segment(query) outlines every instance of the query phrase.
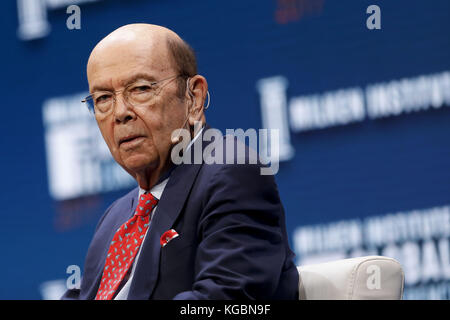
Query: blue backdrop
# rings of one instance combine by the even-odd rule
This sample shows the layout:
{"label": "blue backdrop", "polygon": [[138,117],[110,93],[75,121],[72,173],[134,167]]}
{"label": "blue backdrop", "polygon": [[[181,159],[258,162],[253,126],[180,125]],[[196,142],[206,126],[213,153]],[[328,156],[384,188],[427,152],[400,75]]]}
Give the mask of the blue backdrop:
{"label": "blue backdrop", "polygon": [[[1,79],[3,120],[0,125],[1,157],[1,196],[0,271],[4,276],[0,288],[0,299],[39,299],[49,297],[49,281],[67,279],[66,268],[70,265],[83,266],[85,254],[98,219],[108,204],[134,186],[123,177],[96,187],[57,193],[61,175],[69,168],[59,164],[69,162],[73,149],[64,149],[64,142],[76,138],[81,128],[92,128],[91,124],[78,109],[74,101],[87,90],[85,64],[94,45],[107,34],[121,25],[137,22],[159,24],[172,29],[190,43],[197,53],[199,72],[207,78],[211,95],[211,105],[206,114],[208,123],[224,132],[228,128],[262,128],[280,125],[287,131],[287,141],[294,152],[280,161],[280,168],[276,178],[284,205],[291,245],[298,255],[298,262],[371,253],[391,255],[401,260],[414,275],[407,280],[406,298],[448,299],[450,284],[449,240],[450,170],[450,2],[446,0],[425,1],[355,1],[307,0],[221,1],[141,0],[75,1],[51,0],[1,1]],[[395,232],[412,221],[414,214],[421,217],[417,223],[425,228],[427,222],[437,215],[426,236],[419,232],[383,242],[372,241],[366,234],[373,216]],[[356,233],[362,238],[347,246],[344,234],[338,236],[343,246],[332,247],[330,240],[320,239],[324,247],[309,249],[302,241],[309,236],[313,239],[323,230],[345,231],[345,222],[358,221]],[[332,122],[332,115],[343,111],[347,104],[340,105],[334,92],[347,92],[354,87],[365,116]],[[371,88],[384,89],[373,99],[386,99],[385,116],[370,116]],[[68,29],[66,7],[76,2],[81,10],[80,29]],[[264,114],[263,101],[274,101],[286,113],[283,121],[273,122],[270,113]],[[366,23],[371,14],[366,10],[372,3],[380,7],[381,29],[369,30]],[[298,110],[312,112],[322,120],[307,128],[294,125],[299,119]],[[257,85],[264,79],[284,89],[269,100],[272,90]],[[78,119],[80,127],[63,127],[66,119]],[[98,153],[95,142],[86,147],[85,152]],[[383,219],[392,216],[404,218],[405,223]],[[408,101],[406,92],[417,94],[414,100]],[[418,249],[412,253],[407,250],[412,244]],[[428,210],[438,208],[434,216]]]}

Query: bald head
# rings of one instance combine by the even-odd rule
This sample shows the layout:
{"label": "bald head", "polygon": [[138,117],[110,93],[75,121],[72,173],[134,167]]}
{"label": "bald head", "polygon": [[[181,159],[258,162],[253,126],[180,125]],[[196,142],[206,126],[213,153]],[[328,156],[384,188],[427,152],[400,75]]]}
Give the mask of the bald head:
{"label": "bald head", "polygon": [[88,61],[87,67],[88,81],[92,70],[100,66],[105,59],[113,55],[120,58],[134,53],[143,56],[154,56],[158,58],[161,69],[173,68],[178,75],[187,77],[191,77],[197,74],[197,66],[194,52],[190,46],[174,32],[167,28],[161,26],[149,24],[140,23],[138,24],[131,24],[120,27],[112,32],[100,41],[92,51]]}
{"label": "bald head", "polygon": [[135,23],[122,26],[118,28],[105,37],[99,44],[106,43],[109,41],[117,41],[123,39],[132,39],[136,37],[139,37],[144,40],[146,38],[166,36],[181,40],[181,39],[176,33],[169,29],[161,26],[151,24],[139,23]]}

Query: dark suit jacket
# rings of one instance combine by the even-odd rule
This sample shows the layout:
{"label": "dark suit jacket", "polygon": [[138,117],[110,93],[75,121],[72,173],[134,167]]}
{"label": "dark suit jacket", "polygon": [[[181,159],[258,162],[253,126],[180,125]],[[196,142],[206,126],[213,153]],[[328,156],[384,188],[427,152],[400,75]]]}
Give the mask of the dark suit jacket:
{"label": "dark suit jacket", "polygon": [[[260,174],[260,164],[248,164],[253,153],[246,148],[245,164],[238,164],[236,155],[234,164],[179,164],[172,172],[160,200],[143,245],[127,299],[298,299],[298,274],[293,260],[294,256],[288,245],[284,212],[273,176]],[[108,208],[98,224],[86,257],[83,276],[80,289],[67,291],[62,299],[94,299],[100,282],[108,249],[115,231],[134,214],[138,197],[138,187],[115,202]],[[162,248],[160,244],[160,236],[169,229],[175,229],[179,235]],[[235,150],[240,141],[233,139]],[[203,142],[202,151],[208,144]],[[195,143],[202,143],[201,137]]]}

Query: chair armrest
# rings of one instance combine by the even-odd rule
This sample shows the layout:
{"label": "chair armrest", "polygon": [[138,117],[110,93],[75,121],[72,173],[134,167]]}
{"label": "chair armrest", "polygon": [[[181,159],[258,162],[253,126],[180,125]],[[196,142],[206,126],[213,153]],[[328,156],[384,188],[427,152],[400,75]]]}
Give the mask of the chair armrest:
{"label": "chair armrest", "polygon": [[345,259],[324,263],[302,266],[297,267],[299,274],[299,300],[373,300],[377,299],[384,300],[398,300],[402,299],[404,283],[404,274],[401,265],[395,260],[391,258],[380,256],[367,256],[355,258]]}

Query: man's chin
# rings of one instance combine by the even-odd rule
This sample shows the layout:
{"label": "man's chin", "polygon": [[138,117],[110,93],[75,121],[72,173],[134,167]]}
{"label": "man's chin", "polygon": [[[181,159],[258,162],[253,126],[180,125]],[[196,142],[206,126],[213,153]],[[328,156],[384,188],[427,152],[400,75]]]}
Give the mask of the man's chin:
{"label": "man's chin", "polygon": [[157,167],[157,161],[144,156],[136,155],[135,156],[131,156],[126,158],[127,159],[123,159],[123,162],[122,167],[129,173],[134,177],[138,174],[144,171],[147,171]]}

